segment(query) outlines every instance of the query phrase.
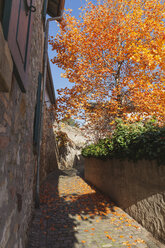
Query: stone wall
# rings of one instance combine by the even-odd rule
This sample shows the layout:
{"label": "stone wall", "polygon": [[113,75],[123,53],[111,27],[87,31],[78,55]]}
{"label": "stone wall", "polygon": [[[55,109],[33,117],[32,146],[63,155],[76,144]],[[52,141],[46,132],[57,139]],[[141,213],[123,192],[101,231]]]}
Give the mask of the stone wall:
{"label": "stone wall", "polygon": [[[14,74],[12,75],[11,80],[12,81],[7,83],[11,86],[8,93],[0,92],[0,214],[0,248],[24,248],[26,241],[26,233],[31,216],[33,201],[34,179],[36,167],[36,158],[33,152],[33,134],[34,112],[36,101],[36,96],[38,81],[38,73],[42,71],[43,45],[43,24],[41,15],[42,1],[40,0],[35,0],[36,11],[34,14],[34,18],[32,30],[29,73],[29,82],[26,93],[22,93],[15,78]],[[6,79],[8,76],[9,71],[6,71]],[[1,37],[4,35],[1,31]]]}
{"label": "stone wall", "polygon": [[43,128],[42,139],[40,165],[40,180],[41,184],[42,182],[46,177],[49,173],[58,169],[58,162],[59,156],[58,147],[57,145],[55,133],[53,129],[53,124],[55,120],[54,119],[53,112],[49,111],[45,103],[45,107],[43,119]]}
{"label": "stone wall", "polygon": [[158,166],[156,162],[146,161],[140,161],[136,163],[126,161],[114,160],[105,160],[107,161],[91,158],[85,160],[85,179],[94,185],[103,192],[110,196],[110,198],[114,201],[130,215],[135,219],[141,224],[157,238],[165,243],[165,166]]}

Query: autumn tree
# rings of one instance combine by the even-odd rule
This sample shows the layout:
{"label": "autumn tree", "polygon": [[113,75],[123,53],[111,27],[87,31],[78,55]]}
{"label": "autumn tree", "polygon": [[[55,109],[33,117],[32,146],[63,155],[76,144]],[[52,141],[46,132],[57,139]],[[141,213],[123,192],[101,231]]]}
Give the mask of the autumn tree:
{"label": "autumn tree", "polygon": [[[65,88],[58,91],[59,96],[58,101],[58,112],[59,118],[66,117],[87,118],[94,123],[100,123],[99,128],[106,117],[110,123],[114,117],[129,118],[133,119],[142,118],[146,116],[155,116],[162,121],[164,121],[165,111],[165,77],[164,73],[165,69],[165,23],[164,18],[165,8],[165,4],[164,0],[106,0],[100,1],[95,5],[90,2],[83,8],[81,8],[81,13],[78,19],[72,16],[71,11],[66,13],[59,32],[56,37],[50,37],[49,41],[52,46],[52,49],[56,51],[56,55],[51,61],[66,72],[62,75],[67,78],[72,85],[72,88]],[[91,109],[92,103],[96,103],[95,108]]]}

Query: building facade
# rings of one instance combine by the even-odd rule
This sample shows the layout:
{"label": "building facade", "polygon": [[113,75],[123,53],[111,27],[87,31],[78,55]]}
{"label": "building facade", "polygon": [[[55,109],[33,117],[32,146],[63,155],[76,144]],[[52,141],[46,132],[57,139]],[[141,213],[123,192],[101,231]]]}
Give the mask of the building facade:
{"label": "building facade", "polygon": [[47,175],[53,171],[58,170],[59,164],[59,151],[56,138],[56,134],[54,126],[55,122],[57,126],[57,124],[55,118],[55,114],[53,110],[52,112],[52,107],[54,107],[56,103],[52,76],[49,62],[49,58],[48,60],[47,72],[46,85],[45,93],[44,110],[43,122],[42,135],[41,154],[40,163],[40,180],[41,184],[44,179],[45,179]]}
{"label": "building facade", "polygon": [[47,12],[53,17],[60,15],[64,5],[64,1],[47,0],[0,0],[0,213],[0,248],[24,248],[26,243],[28,226],[30,221],[34,204],[36,181],[36,177],[38,153],[36,147],[41,143],[37,140],[40,120],[40,110],[37,105],[41,102],[42,93],[43,73],[43,64],[45,21]]}

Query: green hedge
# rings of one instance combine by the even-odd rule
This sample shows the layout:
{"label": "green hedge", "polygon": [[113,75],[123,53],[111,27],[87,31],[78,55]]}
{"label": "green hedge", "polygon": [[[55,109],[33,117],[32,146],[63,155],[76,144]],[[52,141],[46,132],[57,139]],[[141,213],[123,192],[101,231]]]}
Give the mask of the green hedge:
{"label": "green hedge", "polygon": [[124,122],[118,119],[115,129],[111,138],[106,138],[101,140],[96,144],[92,144],[85,147],[82,151],[82,155],[85,157],[94,157],[104,159],[112,158],[123,159],[129,159],[135,161],[142,159],[153,160],[157,160],[159,164],[165,164],[165,127],[158,127],[156,124],[156,120],[151,120],[145,123],[137,122],[132,124],[128,123],[124,123]]}

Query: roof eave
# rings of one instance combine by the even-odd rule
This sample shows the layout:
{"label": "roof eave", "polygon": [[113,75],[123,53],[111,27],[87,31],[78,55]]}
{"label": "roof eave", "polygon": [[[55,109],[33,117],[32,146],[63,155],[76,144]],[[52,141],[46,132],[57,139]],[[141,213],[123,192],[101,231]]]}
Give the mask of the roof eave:
{"label": "roof eave", "polygon": [[52,17],[62,16],[64,10],[65,0],[48,0],[48,3],[47,14]]}

